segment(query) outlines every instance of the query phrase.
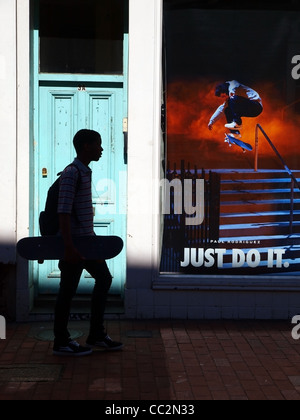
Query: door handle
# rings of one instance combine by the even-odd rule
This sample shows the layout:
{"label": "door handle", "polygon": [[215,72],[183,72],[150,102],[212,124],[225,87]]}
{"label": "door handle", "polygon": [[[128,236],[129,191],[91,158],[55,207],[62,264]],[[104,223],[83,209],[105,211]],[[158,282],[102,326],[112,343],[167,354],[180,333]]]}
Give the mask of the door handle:
{"label": "door handle", "polygon": [[123,132],[125,133],[123,133],[124,137],[124,162],[127,166],[128,158],[128,133]]}
{"label": "door handle", "polygon": [[128,160],[128,118],[124,118],[123,121],[123,127],[124,145],[124,163],[127,164]]}
{"label": "door handle", "polygon": [[48,173],[47,168],[43,168],[42,171],[42,176],[43,178],[47,178],[48,177]]}

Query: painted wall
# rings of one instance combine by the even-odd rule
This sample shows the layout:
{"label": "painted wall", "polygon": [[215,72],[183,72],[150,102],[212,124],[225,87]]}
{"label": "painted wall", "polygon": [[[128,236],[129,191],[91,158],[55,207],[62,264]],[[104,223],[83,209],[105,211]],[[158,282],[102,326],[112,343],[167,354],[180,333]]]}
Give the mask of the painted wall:
{"label": "painted wall", "polygon": [[7,264],[16,262],[15,248],[16,232],[16,135],[17,132],[16,121],[17,110],[16,105],[16,77],[17,73],[16,50],[16,1],[0,0],[0,23],[4,36],[0,37],[0,87],[1,91],[0,100],[1,151],[0,156],[1,179],[0,188],[1,203],[0,232],[0,262]]}
{"label": "painted wall", "polygon": [[[0,39],[0,84],[1,88],[0,111],[1,141],[0,166],[1,173],[0,194],[1,198],[0,223],[0,266],[1,272],[6,274],[1,276],[2,286],[2,294],[5,298],[6,304],[2,306],[10,317],[15,317],[18,306],[19,296],[19,290],[26,293],[26,310],[28,313],[28,269],[27,264],[19,260],[16,254],[16,242],[20,237],[28,236],[29,218],[29,146],[30,142],[29,135],[29,29],[29,0],[0,0],[0,24],[4,35]],[[22,298],[19,308],[23,307]],[[20,280],[17,286],[17,276]]]}
{"label": "painted wall", "polygon": [[[129,142],[128,155],[128,204],[127,281],[125,298],[126,306],[126,315],[132,317],[147,317],[153,313],[153,302],[152,281],[158,267],[159,223],[159,194],[161,135],[160,123],[161,119],[162,87],[161,81],[162,37],[162,0],[129,0],[129,81],[128,116],[129,120],[128,131]],[[142,307],[142,313],[137,307]]]}
{"label": "painted wall", "polygon": [[0,194],[1,198],[0,239],[0,263],[16,263],[15,243],[18,237],[28,234],[29,174],[29,64],[29,0],[15,1],[0,0],[0,24],[5,34],[0,40],[0,81],[1,91],[0,110],[1,144],[0,164],[1,172]]}

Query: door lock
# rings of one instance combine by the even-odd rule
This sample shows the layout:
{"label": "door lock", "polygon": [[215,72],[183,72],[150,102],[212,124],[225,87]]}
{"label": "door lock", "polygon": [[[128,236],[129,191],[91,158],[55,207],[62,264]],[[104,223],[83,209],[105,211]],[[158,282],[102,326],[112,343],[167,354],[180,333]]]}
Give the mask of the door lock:
{"label": "door lock", "polygon": [[47,178],[48,177],[48,173],[47,168],[43,168],[42,171],[42,176],[43,178]]}

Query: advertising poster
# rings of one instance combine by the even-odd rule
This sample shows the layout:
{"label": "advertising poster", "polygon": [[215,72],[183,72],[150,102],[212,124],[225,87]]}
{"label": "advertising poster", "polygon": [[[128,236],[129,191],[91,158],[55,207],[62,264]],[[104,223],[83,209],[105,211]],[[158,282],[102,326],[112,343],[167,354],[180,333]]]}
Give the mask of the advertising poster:
{"label": "advertising poster", "polygon": [[247,2],[241,7],[238,2],[164,0],[164,52],[166,121],[165,128],[165,171],[167,181],[164,186],[164,227],[161,272],[211,275],[250,276],[296,276],[300,274],[300,42],[300,12],[290,0],[281,6],[265,7],[266,2]]}

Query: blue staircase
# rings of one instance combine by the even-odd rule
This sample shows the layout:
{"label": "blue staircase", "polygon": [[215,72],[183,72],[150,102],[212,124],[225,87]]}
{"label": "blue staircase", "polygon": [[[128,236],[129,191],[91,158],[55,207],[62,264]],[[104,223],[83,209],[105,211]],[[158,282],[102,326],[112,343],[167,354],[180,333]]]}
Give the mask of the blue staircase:
{"label": "blue staircase", "polygon": [[[250,170],[242,170],[217,170],[221,176],[220,231],[220,244],[229,250],[235,247],[241,249],[246,253],[251,249],[257,249],[261,256],[261,265],[255,269],[243,267],[238,270],[239,274],[268,274],[275,273],[279,274],[300,275],[300,192],[295,186],[293,199],[291,202],[291,178],[287,172],[282,170],[261,170],[257,172]],[[281,268],[276,267],[272,268],[267,267],[268,250],[285,250],[284,259],[285,266]],[[300,171],[293,171],[295,178],[300,179]],[[291,209],[293,205],[292,218],[291,220]],[[230,250],[227,257],[230,261]],[[227,266],[230,272],[230,262]],[[223,268],[226,270],[226,263]]]}

